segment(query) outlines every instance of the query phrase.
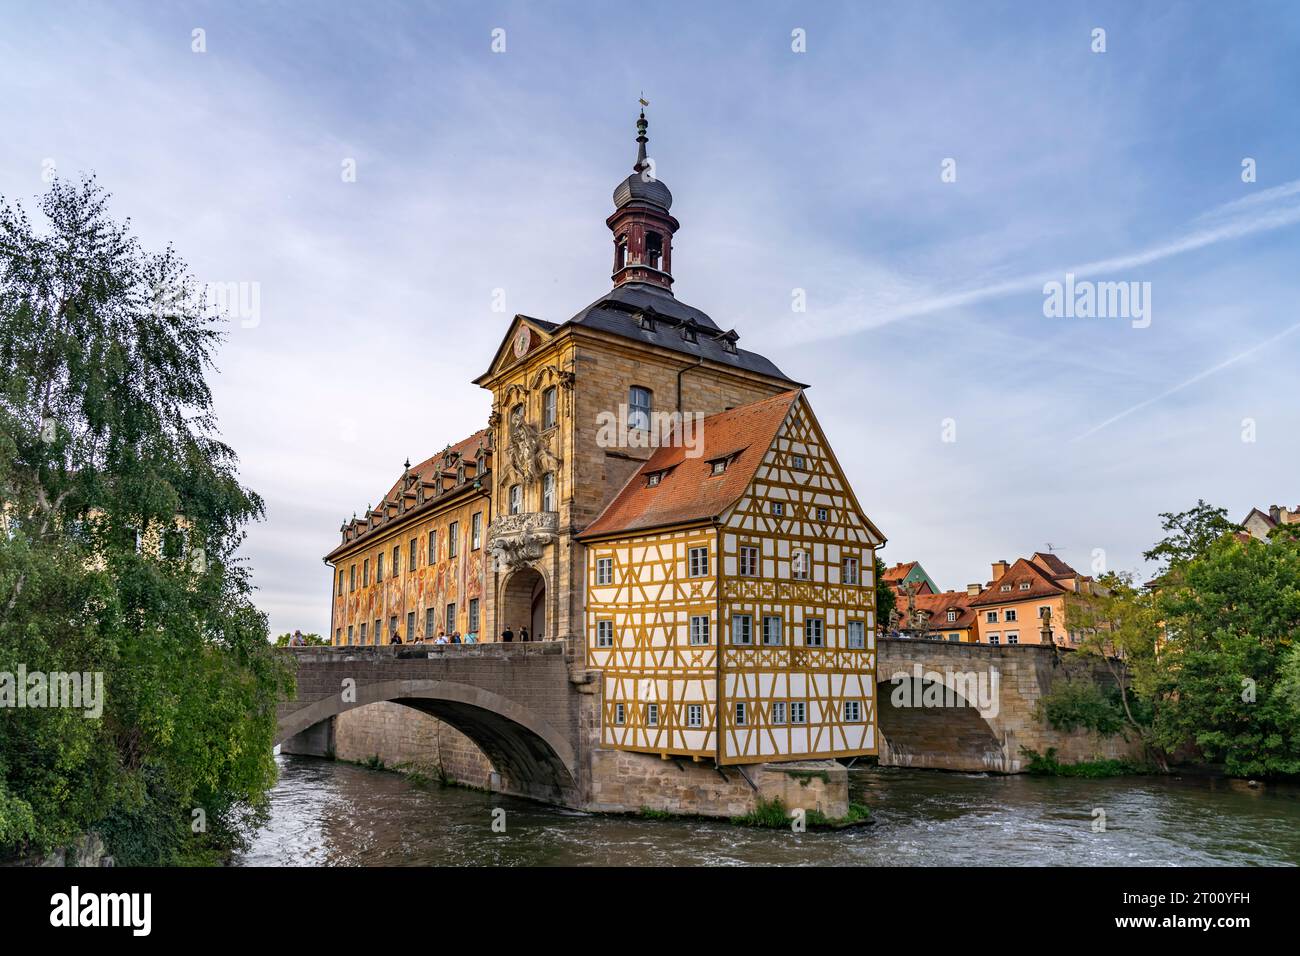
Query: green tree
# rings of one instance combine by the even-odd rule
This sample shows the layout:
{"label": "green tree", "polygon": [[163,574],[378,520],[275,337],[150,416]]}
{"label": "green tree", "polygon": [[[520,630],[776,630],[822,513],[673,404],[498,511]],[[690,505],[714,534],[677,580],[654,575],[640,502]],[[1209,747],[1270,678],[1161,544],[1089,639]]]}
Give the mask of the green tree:
{"label": "green tree", "polygon": [[1149,761],[1162,768],[1167,768],[1167,755],[1153,727],[1154,711],[1170,691],[1172,682],[1156,650],[1162,630],[1153,595],[1138,588],[1131,574],[1111,572],[1098,577],[1088,590],[1067,597],[1067,617],[1071,630],[1080,635],[1079,652],[1088,659],[1099,660],[1109,673],[1112,683],[1108,689],[1078,678],[1066,683],[1059,699],[1046,700],[1047,714],[1067,723],[1072,721],[1100,733],[1127,732],[1141,739]]}
{"label": "green tree", "polygon": [[[309,633],[303,635],[305,646],[327,646],[331,643],[315,633]],[[287,632],[278,636],[275,642],[275,646],[280,647],[288,647],[293,633]]]}
{"label": "green tree", "polygon": [[875,559],[875,578],[877,587],[876,598],[876,622],[882,634],[888,626],[890,617],[896,606],[896,596],[892,588],[883,583],[883,576],[887,568],[882,559],[878,555]]}
{"label": "green tree", "polygon": [[1167,634],[1157,650],[1166,689],[1154,723],[1158,739],[1167,750],[1191,742],[1211,761],[1222,762],[1229,774],[1244,776],[1300,775],[1300,708],[1295,705],[1295,650],[1300,638],[1300,538],[1293,530],[1272,536],[1268,542],[1222,535],[1193,557],[1176,563],[1159,588],[1155,604]]}
{"label": "green tree", "polygon": [[265,616],[253,606],[248,568],[236,556],[245,524],[262,516],[262,501],[237,482],[235,453],[217,438],[206,374],[222,332],[174,249],[151,254],[107,210],[108,196],[91,178],[75,184],[57,180],[39,201],[40,225],[20,206],[0,197],[0,497],[6,534],[0,536],[0,670],[100,672],[106,690],[101,718],[64,708],[0,709],[0,853],[48,849],[92,827],[102,828],[122,863],[152,863],[210,859],[235,843],[243,823],[262,806],[276,773],[271,755],[277,697],[292,684],[268,645]]}

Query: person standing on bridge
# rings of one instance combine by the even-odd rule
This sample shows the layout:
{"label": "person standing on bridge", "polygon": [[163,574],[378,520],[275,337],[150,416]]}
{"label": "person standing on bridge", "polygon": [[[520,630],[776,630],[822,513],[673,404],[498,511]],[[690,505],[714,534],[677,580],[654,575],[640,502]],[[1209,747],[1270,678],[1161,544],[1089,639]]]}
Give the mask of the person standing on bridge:
{"label": "person standing on bridge", "polygon": [[452,633],[450,640],[450,643],[455,644],[461,644],[462,642],[460,632],[457,630]]}
{"label": "person standing on bridge", "polygon": [[512,642],[514,639],[514,632],[508,624],[500,637],[503,642]]}
{"label": "person standing on bridge", "polygon": [[527,626],[521,626],[519,634],[519,638],[521,642],[530,642],[530,637]]}
{"label": "person standing on bridge", "polygon": [[391,645],[399,645],[404,644],[400,636],[400,633],[394,630],[390,642]]}

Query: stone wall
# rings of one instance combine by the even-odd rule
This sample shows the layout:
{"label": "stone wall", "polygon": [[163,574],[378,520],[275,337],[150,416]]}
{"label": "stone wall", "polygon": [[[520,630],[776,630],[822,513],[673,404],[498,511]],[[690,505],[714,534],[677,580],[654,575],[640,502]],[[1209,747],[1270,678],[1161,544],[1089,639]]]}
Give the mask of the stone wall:
{"label": "stone wall", "polygon": [[839,818],[848,813],[847,770],[835,761],[805,761],[750,765],[742,773],[739,767],[716,768],[709,762],[693,762],[688,758],[664,759],[659,756],[611,749],[597,749],[591,753],[592,780],[588,810],[624,813],[641,809],[710,816],[739,816],[756,810],[759,800],[767,802],[779,797],[788,809],[819,810],[828,817]]}
{"label": "stone wall", "polygon": [[400,704],[385,702],[372,704],[338,715],[335,719],[334,752],[337,759],[362,763],[377,755],[390,769],[416,769],[428,775],[444,775],[452,781],[482,788],[490,787],[492,768],[487,758],[469,738],[441,720]]}

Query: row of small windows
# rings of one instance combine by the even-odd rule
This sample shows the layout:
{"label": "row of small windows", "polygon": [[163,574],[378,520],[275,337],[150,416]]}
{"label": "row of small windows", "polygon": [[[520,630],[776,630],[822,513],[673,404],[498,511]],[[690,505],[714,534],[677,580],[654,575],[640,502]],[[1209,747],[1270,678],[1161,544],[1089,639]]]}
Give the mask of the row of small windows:
{"label": "row of small windows", "polygon": [[[355,591],[358,586],[365,587],[370,584],[371,559],[366,557],[360,564],[360,578],[358,582],[358,563],[352,563],[347,573],[348,591]],[[471,521],[470,543],[471,551],[482,548],[483,526],[483,513],[473,514]],[[453,559],[458,556],[459,542],[459,522],[450,522],[447,531],[447,559]],[[432,565],[438,561],[438,532],[432,529],[426,536],[426,563]],[[414,537],[409,540],[407,567],[409,571],[417,571],[420,537]],[[393,545],[388,574],[393,575],[402,565],[401,556],[402,548],[401,543]],[[383,582],[385,575],[385,554],[381,552],[375,556],[375,583]],[[338,574],[337,595],[344,594],[345,572],[340,569]]]}
{"label": "row of small windows", "polygon": [[[775,700],[769,702],[771,725],[803,725],[807,723],[807,701],[789,700]],[[845,700],[843,704],[843,723],[857,723],[862,721],[864,710],[862,700]],[[703,727],[704,709],[701,704],[689,704],[687,708],[687,728],[699,728]],[[738,701],[734,703],[734,723],[738,726],[749,725],[750,711],[748,702]],[[650,727],[660,727],[660,705],[656,703],[645,703],[645,726]],[[614,707],[614,724],[621,726],[626,725],[627,705],[619,701]]]}
{"label": "row of small windows", "polygon": [[[785,503],[781,501],[771,501],[769,504],[769,513],[776,517],[784,517],[786,513],[785,507]],[[824,507],[816,507],[815,512],[816,520],[824,523],[829,520],[829,510]]]}
{"label": "row of small windows", "polygon": [[[730,644],[737,646],[751,646],[755,644],[754,615],[738,614],[731,617]],[[782,646],[785,642],[785,619],[778,615],[761,616],[761,646]],[[689,624],[689,641],[692,646],[705,646],[711,643],[711,617],[707,615],[692,615]],[[825,625],[823,617],[810,617],[803,620],[803,647],[825,647]],[[865,649],[866,626],[863,620],[849,620],[846,631],[846,646],[851,649]],[[598,620],[596,647],[606,648],[614,645],[614,622],[610,620]]]}
{"label": "row of small windows", "polygon": [[[709,549],[705,547],[688,548],[688,576],[693,577],[703,577],[710,575]],[[760,552],[757,546],[741,546],[739,550],[738,571],[741,576],[758,576]],[[795,579],[808,580],[811,568],[811,558],[807,550],[797,550],[792,554],[791,575]],[[841,580],[843,584],[856,585],[860,583],[860,559],[855,556],[845,556],[841,565]],[[613,585],[613,558],[596,558],[595,567],[595,582],[597,586]]]}
{"label": "row of small windows", "polygon": [[[355,637],[360,639],[355,642],[364,645],[370,641],[380,643],[382,619],[376,618],[373,623],[373,630],[368,633],[367,622],[360,623],[359,628],[349,625],[346,630],[346,642],[343,628],[336,628],[335,643],[353,645]],[[468,603],[467,633],[476,634],[480,626],[480,598],[471,598]],[[445,634],[456,632],[457,603],[452,602],[445,605]],[[436,609],[430,605],[425,612],[425,638],[433,637],[436,624]],[[412,641],[416,627],[416,612],[412,611],[406,614],[406,635],[403,640]],[[389,617],[388,640],[398,633],[399,617],[394,614]]]}
{"label": "row of small windows", "polygon": [[[1003,622],[1010,623],[1017,621],[1017,610],[1013,608],[1007,608],[1001,612]],[[999,612],[996,610],[986,612],[986,623],[992,624],[999,623]],[[1038,607],[1038,617],[1042,620],[1050,609],[1047,605]],[[949,611],[949,620],[955,620],[956,611]]]}

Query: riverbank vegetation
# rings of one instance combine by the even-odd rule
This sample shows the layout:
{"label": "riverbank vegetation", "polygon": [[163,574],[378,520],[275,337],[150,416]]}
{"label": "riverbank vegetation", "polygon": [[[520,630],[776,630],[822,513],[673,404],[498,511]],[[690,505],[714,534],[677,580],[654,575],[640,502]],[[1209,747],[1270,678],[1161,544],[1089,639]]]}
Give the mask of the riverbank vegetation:
{"label": "riverbank vegetation", "polygon": [[1102,735],[1121,733],[1139,738],[1151,763],[1162,770],[1177,762],[1221,764],[1228,775],[1244,777],[1288,777],[1300,775],[1300,525],[1278,526],[1264,542],[1245,534],[1228,520],[1226,511],[1201,502],[1186,512],[1161,514],[1165,537],[1144,556],[1162,563],[1160,575],[1143,587],[1127,574],[1100,575],[1095,593],[1074,596],[1069,610],[1070,629],[1082,632],[1081,653],[1109,670],[1112,680],[1106,688],[1073,678],[1062,681],[1042,703],[1046,717],[1062,730],[1082,727]]}
{"label": "riverbank vegetation", "polygon": [[1021,753],[1026,759],[1025,771],[1030,775],[1090,778],[1102,778],[1149,773],[1155,768],[1141,766],[1127,761],[1110,759],[1063,764],[1057,758],[1057,748],[1048,748],[1044,755],[1028,748],[1021,748]]}
{"label": "riverbank vegetation", "polygon": [[[237,481],[235,452],[218,439],[206,376],[222,334],[219,322],[173,249],[147,253],[125,225],[109,218],[107,195],[90,178],[76,185],[56,179],[40,202],[37,222],[19,205],[0,199],[0,496],[5,534],[0,535],[0,766],[0,858],[40,853],[96,829],[119,864],[215,863],[227,855],[260,812],[276,775],[272,752],[277,697],[292,690],[291,679],[268,647],[266,617],[253,605],[249,569],[236,556],[245,524],[262,516],[263,501]],[[83,688],[103,687],[93,703],[59,707],[27,683],[35,673],[84,675]]]}

